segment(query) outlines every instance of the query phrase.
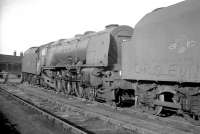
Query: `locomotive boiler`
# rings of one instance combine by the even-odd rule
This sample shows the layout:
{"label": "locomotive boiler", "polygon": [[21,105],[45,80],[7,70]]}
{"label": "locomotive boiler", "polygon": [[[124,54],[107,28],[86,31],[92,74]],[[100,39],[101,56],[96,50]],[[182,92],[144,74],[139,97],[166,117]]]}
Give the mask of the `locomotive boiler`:
{"label": "locomotive boiler", "polygon": [[151,112],[155,114],[162,114],[163,110],[174,111],[186,115],[192,118],[195,123],[200,124],[200,73],[200,60],[199,56],[200,48],[200,1],[189,0],[167,7],[158,9],[148,14],[136,24],[133,36],[133,38],[129,41],[123,44],[122,53],[122,78],[127,80],[131,83],[129,87],[130,89],[134,89],[136,104],[144,108],[144,111]]}

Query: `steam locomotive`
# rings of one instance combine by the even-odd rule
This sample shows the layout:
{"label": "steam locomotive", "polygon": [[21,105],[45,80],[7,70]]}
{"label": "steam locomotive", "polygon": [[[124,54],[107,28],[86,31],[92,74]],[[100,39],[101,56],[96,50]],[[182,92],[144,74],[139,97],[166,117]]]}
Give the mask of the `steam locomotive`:
{"label": "steam locomotive", "polygon": [[109,25],[105,30],[98,32],[89,31],[82,35],[77,35],[71,39],[64,39],[53,42],[37,47],[32,47],[25,52],[22,63],[22,69],[23,81],[27,81],[30,83],[37,84],[68,94],[93,100],[101,100],[119,105],[128,100],[133,100],[135,108],[153,114],[162,116],[174,112],[183,115],[197,125],[200,125],[200,60],[199,56],[200,34],[200,2],[193,0],[188,0],[168,7],[156,9],[142,18],[136,25],[134,29],[129,26]]}
{"label": "steam locomotive", "polygon": [[115,80],[120,78],[119,74],[121,70],[121,46],[123,42],[130,40],[133,33],[133,29],[128,26],[119,26],[114,24],[112,25],[108,25],[105,30],[98,32],[88,31],[81,35],[80,34],[71,39],[62,39],[55,42],[52,42],[39,47],[35,47],[31,48],[24,53],[22,68],[23,72],[23,80],[28,82],[37,84],[39,83],[44,86],[55,89],[59,92],[63,92],[67,94],[72,94],[81,97],[93,99],[98,97],[100,100],[104,101],[109,99],[110,101],[114,100],[114,84]]}

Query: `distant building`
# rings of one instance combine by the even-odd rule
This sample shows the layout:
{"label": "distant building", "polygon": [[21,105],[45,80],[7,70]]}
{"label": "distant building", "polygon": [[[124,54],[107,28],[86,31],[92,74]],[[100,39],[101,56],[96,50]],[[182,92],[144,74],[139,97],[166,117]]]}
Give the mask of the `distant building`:
{"label": "distant building", "polygon": [[22,56],[16,56],[16,53],[14,53],[14,56],[10,55],[6,55],[0,54],[0,72],[7,72],[19,75],[20,73],[21,75],[21,68]]}

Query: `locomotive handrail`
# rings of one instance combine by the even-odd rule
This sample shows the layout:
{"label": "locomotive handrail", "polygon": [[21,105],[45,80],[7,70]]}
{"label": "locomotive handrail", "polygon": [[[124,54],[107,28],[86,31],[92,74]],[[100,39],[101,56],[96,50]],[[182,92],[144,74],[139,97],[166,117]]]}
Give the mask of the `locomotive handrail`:
{"label": "locomotive handrail", "polygon": [[67,68],[71,67],[69,68],[82,67],[103,67],[103,65],[66,65],[62,66],[44,66],[40,68],[44,69],[48,69],[61,68]]}

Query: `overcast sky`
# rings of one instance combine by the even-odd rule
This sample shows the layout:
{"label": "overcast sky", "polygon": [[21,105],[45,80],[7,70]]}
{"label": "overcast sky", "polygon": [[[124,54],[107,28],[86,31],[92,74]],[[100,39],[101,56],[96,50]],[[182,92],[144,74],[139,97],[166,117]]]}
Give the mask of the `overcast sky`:
{"label": "overcast sky", "polygon": [[168,6],[184,0],[0,0],[0,54],[8,54],[12,55],[14,50],[16,50],[18,56],[20,51],[24,51],[30,47],[34,46],[38,46],[43,44],[63,38],[71,38],[76,34],[80,34],[86,31],[91,30],[96,31],[103,30],[105,25],[112,24],[129,25],[133,27],[146,13],[150,12],[156,8]]}

